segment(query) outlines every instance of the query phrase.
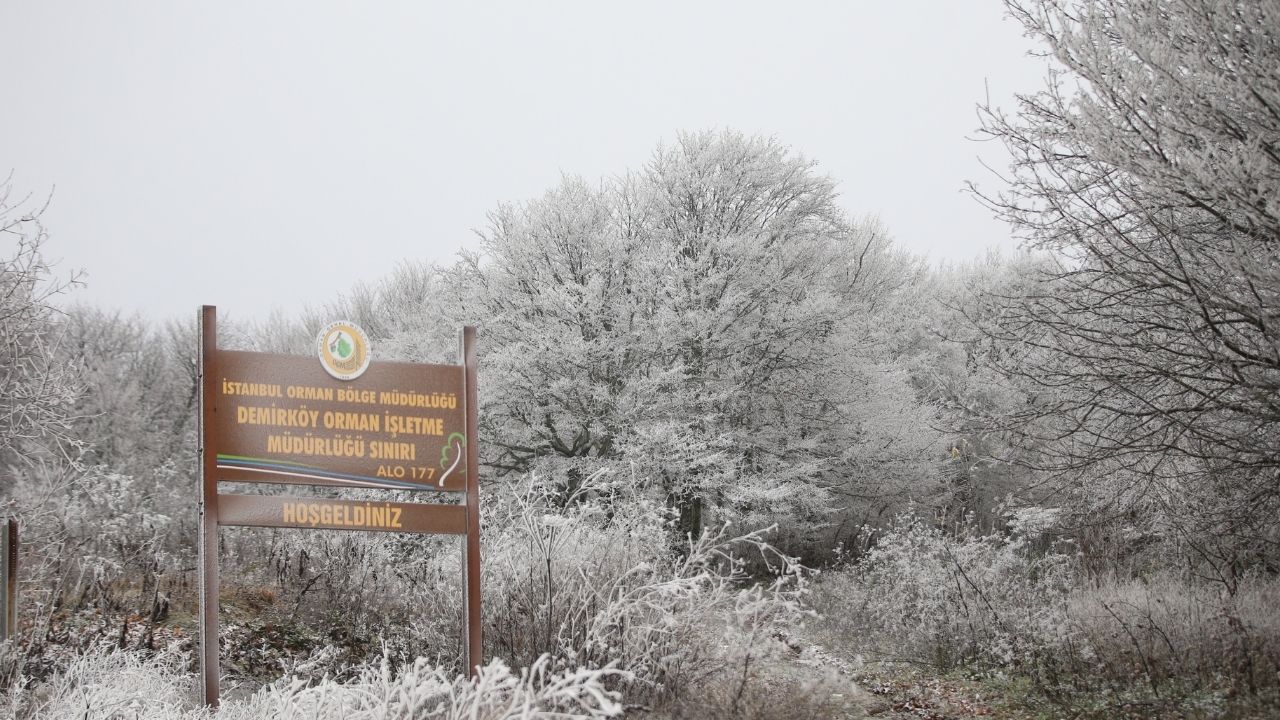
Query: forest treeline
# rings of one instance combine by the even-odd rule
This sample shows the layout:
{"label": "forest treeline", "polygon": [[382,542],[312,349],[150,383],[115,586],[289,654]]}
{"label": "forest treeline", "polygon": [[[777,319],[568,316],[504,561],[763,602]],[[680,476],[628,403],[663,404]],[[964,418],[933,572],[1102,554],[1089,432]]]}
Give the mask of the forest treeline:
{"label": "forest treeline", "polygon": [[[891,227],[847,211],[859,203],[784,141],[726,130],[680,133],[640,167],[600,181],[568,176],[539,199],[495,208],[476,248],[443,265],[408,261],[383,281],[354,287],[331,305],[260,322],[222,323],[223,347],[308,355],[323,324],[344,317],[366,329],[377,359],[454,363],[459,326],[480,326],[480,444],[484,503],[486,655],[518,667],[544,663],[616,700],[662,708],[673,717],[788,717],[800,700],[748,680],[781,653],[805,612],[820,611],[809,632],[852,654],[1023,679],[1049,701],[1109,717],[1120,707],[1213,717],[1275,708],[1280,694],[1280,300],[1280,10],[1273,2],[1014,2],[1009,9],[1058,63],[1046,89],[1021,97],[1016,111],[982,108],[983,133],[1008,147],[1013,162],[996,190],[970,189],[1019,235],[1023,250],[937,265],[894,246]],[[33,205],[0,198],[0,230],[15,241],[0,272],[0,501],[25,527],[22,638],[2,669],[11,688],[59,673],[71,656],[104,642],[136,650],[189,641],[194,600],[197,382],[195,317],[161,323],[73,303],[75,278],[45,264],[45,230]],[[404,668],[423,655],[448,665],[458,653],[457,548],[432,538],[226,529],[222,541],[227,660],[234,676],[270,679],[284,671],[372,682],[360,663],[382,652]],[[16,713],[38,701],[10,690]],[[590,713],[624,712],[601,701]]]}

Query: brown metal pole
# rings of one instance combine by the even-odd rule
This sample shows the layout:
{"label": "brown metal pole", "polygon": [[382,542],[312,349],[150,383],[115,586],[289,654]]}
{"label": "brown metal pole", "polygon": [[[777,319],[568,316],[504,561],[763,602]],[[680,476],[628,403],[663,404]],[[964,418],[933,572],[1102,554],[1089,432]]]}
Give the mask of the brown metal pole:
{"label": "brown metal pole", "polygon": [[478,674],[478,667],[483,666],[480,572],[480,508],[479,491],[477,359],[475,342],[477,328],[467,325],[461,332],[460,352],[465,368],[466,456],[466,493],[467,527],[463,545],[465,609],[464,626],[464,656],[466,669],[473,677]]}
{"label": "brown metal pole", "polygon": [[200,492],[199,583],[199,595],[202,695],[205,704],[216,708],[219,704],[219,629],[218,502],[216,466],[217,449],[211,440],[215,402],[217,346],[216,321],[216,307],[203,305],[201,313],[200,358],[199,381],[201,385],[199,423]]}
{"label": "brown metal pole", "polygon": [[7,619],[9,615],[8,609],[11,603],[9,597],[9,581],[10,573],[8,553],[8,547],[9,541],[7,529],[0,530],[0,584],[0,633],[0,644],[4,643],[9,635],[9,629]]}
{"label": "brown metal pole", "polygon": [[3,612],[0,622],[3,626],[0,630],[0,642],[17,637],[17,589],[19,544],[18,525],[17,520],[12,518],[7,521],[4,531],[4,556],[3,560],[4,570],[3,581],[5,585],[3,592],[4,597]]}

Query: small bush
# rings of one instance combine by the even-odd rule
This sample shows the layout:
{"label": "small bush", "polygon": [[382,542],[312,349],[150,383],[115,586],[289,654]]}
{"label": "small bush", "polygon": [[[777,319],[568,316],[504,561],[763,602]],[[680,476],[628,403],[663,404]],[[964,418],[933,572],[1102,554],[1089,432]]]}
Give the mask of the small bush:
{"label": "small bush", "polygon": [[1024,535],[966,535],[954,538],[918,519],[904,516],[884,533],[877,544],[853,570],[825,577],[816,607],[828,617],[828,625],[844,625],[840,632],[857,634],[866,649],[881,656],[931,664],[943,670],[968,665],[1008,666],[1024,662],[1038,652],[1042,637],[1051,636],[1065,625],[1066,597],[1073,583],[1073,557],[1061,552],[1036,553],[1031,548],[1032,540]]}
{"label": "small bush", "polygon": [[[532,482],[519,498],[518,510],[486,548],[486,627],[493,654],[521,665],[544,653],[553,657],[560,667],[605,667],[613,662],[636,677],[630,697],[676,696],[697,679],[711,676],[776,651],[772,637],[803,619],[801,599],[807,589],[802,567],[764,541],[765,530],[734,534],[726,527],[708,530],[677,553],[669,550],[670,518],[664,509],[637,498],[611,498],[607,505],[590,499],[611,495],[601,489],[606,474],[597,473],[584,480],[574,495],[567,498],[548,493]],[[757,583],[747,574],[745,558],[749,554],[774,571],[771,581]]]}
{"label": "small bush", "polygon": [[1280,582],[1273,578],[1254,577],[1243,580],[1234,593],[1226,593],[1221,585],[1188,580],[1172,574],[1159,574],[1140,580],[1107,579],[1071,592],[1067,611],[1071,632],[1071,643],[1058,643],[1054,655],[1045,658],[1044,667],[1056,672],[1049,679],[1080,684],[1081,679],[1102,679],[1117,689],[1129,686],[1137,677],[1159,696],[1166,686],[1220,690],[1231,695],[1255,695],[1280,687]]}
{"label": "small bush", "polygon": [[182,672],[183,660],[175,653],[162,653],[150,656],[98,647],[75,657],[64,669],[39,684],[16,684],[9,689],[8,698],[14,717],[47,720],[90,720],[114,718],[145,718],[159,720],[208,717],[204,710],[196,710],[193,701],[196,689],[194,676]]}

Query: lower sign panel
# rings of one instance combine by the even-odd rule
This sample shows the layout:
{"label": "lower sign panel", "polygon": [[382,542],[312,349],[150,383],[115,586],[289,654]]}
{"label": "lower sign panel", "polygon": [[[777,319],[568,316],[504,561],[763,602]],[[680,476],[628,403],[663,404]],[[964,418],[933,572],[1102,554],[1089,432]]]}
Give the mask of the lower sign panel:
{"label": "lower sign panel", "polygon": [[466,534],[466,507],[461,505],[421,504],[273,496],[218,494],[219,524],[225,526],[281,527],[445,534]]}

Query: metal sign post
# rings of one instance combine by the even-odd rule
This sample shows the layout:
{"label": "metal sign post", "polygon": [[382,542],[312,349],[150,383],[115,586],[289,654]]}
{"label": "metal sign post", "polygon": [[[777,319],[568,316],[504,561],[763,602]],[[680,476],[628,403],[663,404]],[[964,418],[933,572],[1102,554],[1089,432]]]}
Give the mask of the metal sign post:
{"label": "metal sign post", "polygon": [[[325,328],[318,339],[319,358],[217,350],[215,307],[202,308],[200,443],[201,473],[200,573],[201,657],[204,702],[218,706],[218,527],[235,526],[334,529],[462,535],[465,606],[463,621],[464,666],[472,673],[483,663],[480,604],[480,561],[475,328],[465,327],[460,335],[460,365],[435,365],[370,361],[368,342],[360,328],[340,321]],[[464,493],[462,504],[406,503],[218,493],[218,481]]]}
{"label": "metal sign post", "polygon": [[200,662],[202,680],[202,696],[205,704],[215,707],[219,705],[219,624],[218,501],[216,465],[217,448],[210,441],[210,429],[215,423],[217,410],[212,379],[217,376],[217,351],[216,308],[205,305],[202,309],[199,355],[200,359],[199,377],[201,384],[199,423],[200,499],[198,552],[199,566]]}
{"label": "metal sign post", "polygon": [[17,520],[10,518],[0,528],[0,583],[4,583],[0,590],[0,644],[17,637],[17,586],[19,541]]}
{"label": "metal sign post", "polygon": [[[463,626],[464,640],[464,667],[474,676],[483,662],[480,581],[480,511],[478,472],[469,472],[467,476],[465,505],[466,509],[466,529],[463,552],[465,613]],[[463,361],[465,369],[465,421],[467,438],[477,438],[478,395],[477,390],[477,360],[475,342],[476,328],[464,327],[460,335],[459,360]],[[466,448],[468,468],[479,468],[478,443],[468,441]]]}

